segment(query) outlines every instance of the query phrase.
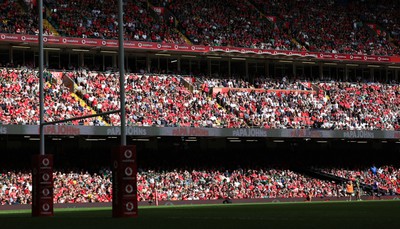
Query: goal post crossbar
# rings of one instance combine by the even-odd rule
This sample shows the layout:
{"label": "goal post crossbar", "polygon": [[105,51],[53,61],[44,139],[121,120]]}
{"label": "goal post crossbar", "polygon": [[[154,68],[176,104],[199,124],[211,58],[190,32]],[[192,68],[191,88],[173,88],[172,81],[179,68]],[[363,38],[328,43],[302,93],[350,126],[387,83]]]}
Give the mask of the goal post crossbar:
{"label": "goal post crossbar", "polygon": [[116,113],[119,113],[121,111],[120,109],[118,110],[111,111],[99,113],[90,115],[77,117],[66,119],[54,121],[42,123],[41,126],[51,125],[61,123],[72,121],[83,119],[85,119],[95,117],[103,116]]}

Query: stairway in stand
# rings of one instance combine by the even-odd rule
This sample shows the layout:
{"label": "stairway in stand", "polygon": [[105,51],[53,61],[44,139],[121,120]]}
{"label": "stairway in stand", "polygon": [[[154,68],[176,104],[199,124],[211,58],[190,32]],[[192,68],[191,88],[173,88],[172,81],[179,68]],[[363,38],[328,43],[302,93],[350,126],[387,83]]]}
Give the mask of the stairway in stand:
{"label": "stairway in stand", "polygon": [[[97,112],[82,99],[76,94],[72,92],[71,93],[71,98],[72,96],[75,100],[79,101],[80,105],[91,111],[92,114],[97,114]],[[104,120],[100,115],[99,117],[96,117],[106,126],[110,126],[110,124]]]}
{"label": "stairway in stand", "polygon": [[47,28],[52,34],[52,36],[60,36],[60,35],[57,31],[47,19],[43,19],[43,24],[44,28]]}

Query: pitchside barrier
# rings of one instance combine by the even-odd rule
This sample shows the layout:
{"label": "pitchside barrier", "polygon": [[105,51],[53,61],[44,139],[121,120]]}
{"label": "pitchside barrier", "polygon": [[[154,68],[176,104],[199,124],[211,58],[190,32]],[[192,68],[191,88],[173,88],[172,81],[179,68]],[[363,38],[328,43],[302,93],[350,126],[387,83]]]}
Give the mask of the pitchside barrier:
{"label": "pitchside barrier", "polygon": [[113,180],[112,189],[113,194],[112,205],[112,217],[136,217],[138,214],[137,187],[137,169],[136,150],[136,146],[132,145],[128,146],[121,146],[113,150],[113,164],[112,166],[113,170],[112,176]]}
{"label": "pitchside barrier", "polygon": [[54,216],[53,207],[53,155],[34,155],[32,161],[32,169],[33,167],[32,176],[32,199],[32,216],[36,217],[49,216]]}

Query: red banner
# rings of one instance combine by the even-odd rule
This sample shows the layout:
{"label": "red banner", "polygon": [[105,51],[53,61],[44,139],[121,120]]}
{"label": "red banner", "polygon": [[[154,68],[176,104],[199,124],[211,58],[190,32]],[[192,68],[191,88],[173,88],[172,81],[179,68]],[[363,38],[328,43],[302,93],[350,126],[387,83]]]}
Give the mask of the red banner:
{"label": "red banner", "polygon": [[136,150],[136,146],[122,146],[114,150],[113,155],[113,184],[112,188],[113,192],[112,209],[112,213],[113,217],[136,217],[138,214],[137,189],[137,173]]}
{"label": "red banner", "polygon": [[32,176],[32,216],[37,217],[50,216],[54,216],[53,207],[53,155],[33,155],[32,165],[33,169]]}
{"label": "red banner", "polygon": [[[341,54],[324,53],[300,51],[268,50],[248,48],[204,46],[183,44],[162,43],[133,41],[124,41],[125,48],[130,49],[155,50],[164,51],[173,51],[193,53],[204,53],[208,54],[221,52],[228,53],[254,54],[261,55],[279,56],[286,57],[295,57],[311,59],[314,58],[322,60],[337,60],[350,61],[392,63],[400,63],[400,56],[373,56],[363,55]],[[118,40],[87,39],[83,38],[63,37],[45,36],[43,40],[45,44],[76,46],[84,48],[99,47],[118,48]],[[0,34],[0,43],[3,42],[28,43],[37,45],[38,41],[38,36],[30,35],[8,34]]]}

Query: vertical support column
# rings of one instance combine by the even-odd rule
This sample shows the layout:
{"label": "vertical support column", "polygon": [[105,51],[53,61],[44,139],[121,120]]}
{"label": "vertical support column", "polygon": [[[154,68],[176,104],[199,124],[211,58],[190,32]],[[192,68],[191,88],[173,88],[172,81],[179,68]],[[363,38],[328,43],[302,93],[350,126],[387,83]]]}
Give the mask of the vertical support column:
{"label": "vertical support column", "polygon": [[54,215],[53,208],[53,155],[34,155],[32,159],[32,166],[33,170],[32,173],[32,199],[33,197],[32,206],[32,217],[41,217],[52,216]]}
{"label": "vertical support column", "polygon": [[130,69],[131,71],[129,63],[129,59],[127,55],[125,55],[124,59],[125,57],[125,65],[126,73],[130,73],[131,72]]}
{"label": "vertical support column", "polygon": [[105,56],[106,55],[102,54],[102,64],[103,62],[102,67],[103,71],[107,70],[106,69],[105,64]]}
{"label": "vertical support column", "polygon": [[297,68],[296,70],[297,65],[296,62],[293,62],[292,67],[293,68],[292,71],[293,76],[295,76],[296,78],[297,74]]}
{"label": "vertical support column", "polygon": [[249,64],[247,58],[245,61],[245,75],[247,80],[249,81]]}
{"label": "vertical support column", "polygon": [[232,65],[231,59],[228,59],[228,74],[230,78],[232,76],[231,69],[231,63]]}
{"label": "vertical support column", "polygon": [[[113,54],[112,57],[112,65],[114,69],[117,67],[117,56]],[[119,58],[118,61],[120,62]]]}
{"label": "vertical support column", "polygon": [[25,57],[25,52],[26,54],[25,50],[22,50],[23,57],[22,58],[22,66],[26,66],[26,63],[25,60],[26,62]]}
{"label": "vertical support column", "polygon": [[113,179],[113,183],[112,190],[113,194],[112,207],[112,216],[117,218],[124,217],[135,217],[138,215],[137,196],[137,169],[136,150],[136,146],[132,145],[127,146],[121,146],[115,149],[113,153],[113,171],[112,175]]}
{"label": "vertical support column", "polygon": [[11,46],[10,45],[9,49],[10,63],[13,64],[14,63],[13,58],[13,50]]}
{"label": "vertical support column", "polygon": [[212,69],[211,65],[212,67],[211,60],[209,59],[207,59],[207,61],[208,75],[211,76],[212,74],[212,70],[211,67]]}
{"label": "vertical support column", "polygon": [[323,79],[324,78],[323,71],[323,63],[319,63],[319,79]]}
{"label": "vertical support column", "polygon": [[177,57],[177,69],[178,73],[181,73],[181,57]]}
{"label": "vertical support column", "polygon": [[49,65],[49,51],[47,50],[44,52],[45,56],[45,60],[44,67],[45,65],[47,69]]}
{"label": "vertical support column", "polygon": [[151,72],[151,59],[149,55],[147,55],[146,58],[147,72]]}
{"label": "vertical support column", "polygon": [[370,68],[370,79],[367,79],[371,82],[374,82],[375,78],[374,72],[374,68]]}
{"label": "vertical support column", "polygon": [[[389,81],[389,69],[386,68],[385,73],[385,83],[388,83]],[[380,72],[382,72],[381,70]]]}
{"label": "vertical support column", "polygon": [[79,52],[80,62],[80,67],[84,67],[85,63],[84,62],[84,52]]}

